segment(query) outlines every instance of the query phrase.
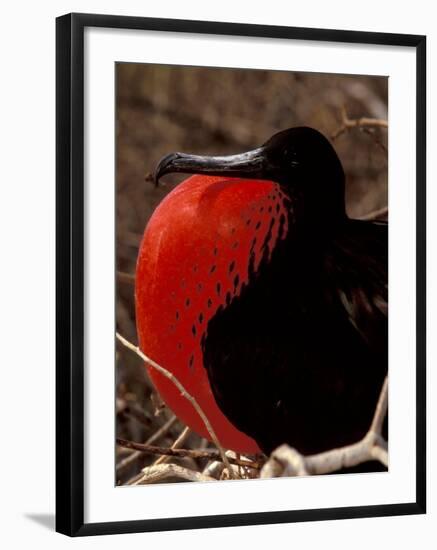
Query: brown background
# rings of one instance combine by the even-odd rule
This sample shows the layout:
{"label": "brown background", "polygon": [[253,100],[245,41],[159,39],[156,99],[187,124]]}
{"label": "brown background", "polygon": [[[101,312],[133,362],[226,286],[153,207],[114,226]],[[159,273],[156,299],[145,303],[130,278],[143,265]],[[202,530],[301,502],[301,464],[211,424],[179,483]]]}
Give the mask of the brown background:
{"label": "brown background", "polygon": [[[149,178],[161,156],[174,151],[216,154],[238,153],[260,145],[276,132],[289,127],[302,125],[314,127],[331,138],[341,126],[343,107],[350,118],[369,117],[387,119],[388,80],[384,77],[352,76],[238,69],[226,69],[124,64],[117,64],[117,118],[116,243],[118,279],[117,292],[117,330],[136,344],[132,275],[135,271],[137,251],[144,228],[155,207],[182,177],[169,176],[165,187],[155,188]],[[387,133],[385,129],[363,129],[355,128],[342,134],[332,142],[345,168],[347,209],[350,217],[358,217],[387,205]],[[117,346],[117,435],[140,442],[146,440],[171,417],[171,412],[161,407],[140,361],[131,353]],[[151,458],[142,458],[133,462],[117,474],[117,482],[123,483],[140,471],[140,467],[151,462]],[[163,446],[171,444],[184,427],[176,421],[165,435],[155,443]],[[197,448],[208,444],[192,434],[184,446]],[[201,468],[204,464],[185,459],[191,469]],[[117,462],[126,457],[129,451],[117,449]]]}

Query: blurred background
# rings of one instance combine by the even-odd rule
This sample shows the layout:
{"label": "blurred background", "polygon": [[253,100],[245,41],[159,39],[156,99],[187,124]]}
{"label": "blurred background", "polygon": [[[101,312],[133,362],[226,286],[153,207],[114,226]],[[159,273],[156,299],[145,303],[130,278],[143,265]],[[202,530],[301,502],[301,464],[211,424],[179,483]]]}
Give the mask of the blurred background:
{"label": "blurred background", "polygon": [[[346,175],[346,200],[349,217],[360,217],[385,207],[388,199],[387,129],[377,127],[359,127],[343,130],[344,115],[354,120],[364,117],[387,120],[388,80],[384,77],[319,74],[311,73],[134,64],[116,64],[117,91],[116,122],[117,141],[116,162],[116,221],[117,291],[116,304],[117,330],[131,342],[137,343],[134,302],[134,277],[137,254],[144,229],[157,204],[184,176],[177,175],[165,177],[167,185],[155,188],[150,178],[154,168],[162,156],[175,151],[203,154],[228,154],[242,152],[260,145],[275,133],[286,128],[301,125],[314,127],[330,138],[342,162]],[[117,437],[164,446],[171,446],[182,433],[181,445],[186,448],[208,448],[209,443],[186,430],[163,405],[153,389],[140,359],[118,344],[116,372],[117,385],[116,422]],[[135,483],[141,468],[155,461],[157,457],[148,457],[117,446],[117,484]],[[205,467],[205,459],[171,459],[199,472]]]}

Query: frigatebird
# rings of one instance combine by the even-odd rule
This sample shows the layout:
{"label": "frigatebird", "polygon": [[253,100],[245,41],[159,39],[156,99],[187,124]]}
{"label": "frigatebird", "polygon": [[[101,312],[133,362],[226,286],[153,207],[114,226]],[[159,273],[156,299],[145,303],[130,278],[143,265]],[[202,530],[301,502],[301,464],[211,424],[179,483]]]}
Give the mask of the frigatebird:
{"label": "frigatebird", "polygon": [[[203,407],[223,445],[238,451],[253,452],[260,449],[267,454],[285,442],[306,455],[356,442],[367,433],[388,367],[388,225],[383,222],[353,220],[347,216],[345,205],[345,177],[341,162],[330,142],[320,132],[304,126],[280,131],[255,150],[228,156],[203,156],[180,153],[169,154],[160,161],[155,172],[155,181],[172,172],[196,174],[180,184],[162,201],[147,225],[138,260],[136,283],[136,315],[141,348],[175,374]],[[169,406],[189,425],[204,436],[209,435],[194,409],[166,378],[150,370],[156,386]]]}

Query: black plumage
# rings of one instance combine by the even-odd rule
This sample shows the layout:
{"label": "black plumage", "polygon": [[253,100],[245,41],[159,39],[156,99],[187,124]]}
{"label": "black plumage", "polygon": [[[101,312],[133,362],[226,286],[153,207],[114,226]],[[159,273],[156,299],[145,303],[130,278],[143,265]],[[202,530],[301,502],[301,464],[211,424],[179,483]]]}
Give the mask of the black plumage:
{"label": "black plumage", "polygon": [[177,153],[161,161],[156,177],[171,171],[268,179],[279,183],[287,198],[288,231],[284,240],[278,241],[271,255],[265,254],[259,266],[250,270],[249,284],[209,321],[202,347],[204,363],[215,399],[223,412],[235,426],[255,439],[264,452],[268,453],[282,443],[287,443],[307,455],[358,441],[368,430],[387,369],[388,359],[388,328],[387,315],[388,293],[388,228],[387,223],[351,220],[345,215],[344,174],[339,158],[330,144],[318,131],[308,128],[293,128],[275,135],[261,147],[247,153],[226,157],[202,157]]}

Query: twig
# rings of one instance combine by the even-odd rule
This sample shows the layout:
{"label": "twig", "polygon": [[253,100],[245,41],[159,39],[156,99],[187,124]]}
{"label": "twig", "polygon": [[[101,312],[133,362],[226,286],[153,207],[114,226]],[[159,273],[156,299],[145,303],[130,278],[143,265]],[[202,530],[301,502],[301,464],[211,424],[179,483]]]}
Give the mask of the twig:
{"label": "twig", "polygon": [[123,283],[130,285],[134,285],[135,283],[135,275],[120,271],[117,271],[117,281]]}
{"label": "twig", "polygon": [[126,448],[120,447],[121,448],[117,448],[117,458],[120,459],[131,455],[132,454],[132,450]]}
{"label": "twig", "polygon": [[188,481],[192,482],[207,481],[217,481],[216,479],[196,471],[191,470],[175,464],[161,464],[143,468],[141,477],[131,485],[139,485],[159,483],[167,481]]}
{"label": "twig", "polygon": [[306,462],[306,458],[295,449],[285,444],[277,448],[270,456],[268,460],[263,467],[260,474],[260,478],[266,478],[285,477],[309,475],[305,462]]}
{"label": "twig", "polygon": [[373,459],[379,460],[384,466],[388,467],[388,456],[386,443],[383,439],[381,434],[383,422],[387,412],[388,404],[388,377],[386,376],[383,384],[369,431],[361,441],[355,444],[336,449],[308,457],[305,460],[307,468],[312,473],[327,473],[335,471],[345,467],[351,467]]}
{"label": "twig", "polygon": [[[179,457],[188,457],[196,459],[221,460],[225,462],[219,450],[205,450],[183,449],[166,447],[162,447],[138,443],[120,438],[116,438],[116,443],[121,446],[124,447],[137,450],[143,453],[151,455],[159,455]],[[231,463],[237,465],[257,469],[261,468],[261,463],[226,456],[229,465]]]}
{"label": "twig", "polygon": [[280,446],[273,453],[262,469],[260,477],[265,478],[289,476],[312,475],[332,473],[346,467],[352,467],[371,460],[377,460],[387,467],[388,463],[387,445],[381,434],[382,427],[388,405],[388,379],[386,376],[369,430],[362,440],[353,444],[314,455],[302,456],[297,450],[285,445]]}
{"label": "twig", "polygon": [[[151,437],[147,439],[145,445],[152,445],[156,441],[158,441],[161,437],[167,433],[167,432],[173,425],[177,420],[176,416],[172,415],[172,417],[157,430]],[[125,468],[131,464],[138,458],[143,454],[137,450],[127,457],[120,462],[116,467],[116,473],[119,473]],[[126,447],[129,448],[133,447]]]}
{"label": "twig", "polygon": [[143,359],[147,364],[159,372],[167,378],[178,388],[181,393],[192,405],[203,421],[207,430],[210,435],[212,440],[220,452],[222,459],[228,470],[231,479],[234,479],[234,474],[231,468],[227,457],[224,450],[220,444],[218,439],[207,417],[193,396],[187,392],[185,388],[172,373],[148,357],[137,347],[132,344],[117,332],[116,336],[121,343],[129,349],[130,349]]}
{"label": "twig", "polygon": [[147,444],[152,444],[157,441],[165,435],[169,430],[177,421],[178,420],[176,416],[172,415],[161,427],[161,428],[156,431],[148,440]]}
{"label": "twig", "polygon": [[[259,475],[259,470],[245,466],[244,467],[244,462],[248,460],[247,456],[242,455],[231,450],[227,450],[226,454],[229,458],[234,460],[235,464],[232,466],[237,477],[241,479],[249,478],[250,479],[257,478]],[[209,474],[219,479],[226,479],[226,473],[222,466],[221,470],[214,468],[213,464],[218,464],[213,462],[209,470],[213,473]],[[260,466],[265,463],[265,458],[260,458]],[[203,473],[208,474],[207,469],[204,469]],[[214,475],[214,471],[216,471],[218,475]],[[252,458],[250,460],[256,461],[256,459]]]}
{"label": "twig", "polygon": [[[185,427],[184,429],[172,445],[171,448],[172,449],[180,448],[183,444],[191,432],[190,428],[189,427]],[[165,455],[161,455],[153,464],[157,465],[161,463],[165,463],[168,459]]]}
{"label": "twig", "polygon": [[346,112],[346,110],[343,106],[341,111],[342,119],[342,123],[338,130],[331,135],[331,139],[334,140],[336,139],[347,130],[355,127],[364,128],[374,127],[381,128],[388,128],[388,121],[383,119],[379,119],[366,117],[362,117],[357,119],[349,119]]}
{"label": "twig", "polygon": [[370,428],[369,432],[373,432],[373,433],[381,436],[383,423],[388,409],[388,376],[386,376],[382,387],[372,422]]}
{"label": "twig", "polygon": [[368,221],[375,220],[380,220],[386,218],[388,215],[388,206],[386,206],[382,208],[371,212],[357,219],[364,220],[370,220]]}
{"label": "twig", "polygon": [[122,484],[125,485],[135,485],[137,481],[141,479],[143,476],[143,474],[141,470],[140,472],[136,474],[124,483]]}
{"label": "twig", "polygon": [[207,466],[203,469],[203,474],[208,475],[215,478],[216,479],[220,479],[221,474],[224,468],[223,462],[215,460],[213,461],[208,462]]}

